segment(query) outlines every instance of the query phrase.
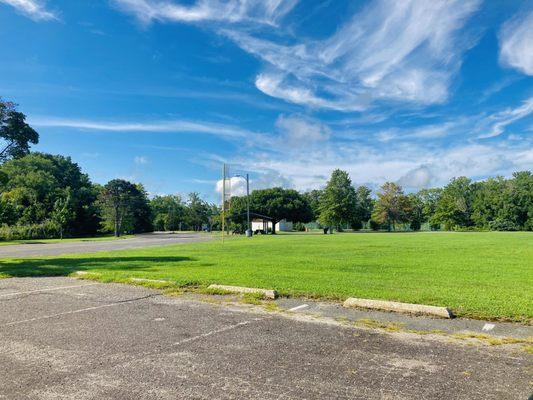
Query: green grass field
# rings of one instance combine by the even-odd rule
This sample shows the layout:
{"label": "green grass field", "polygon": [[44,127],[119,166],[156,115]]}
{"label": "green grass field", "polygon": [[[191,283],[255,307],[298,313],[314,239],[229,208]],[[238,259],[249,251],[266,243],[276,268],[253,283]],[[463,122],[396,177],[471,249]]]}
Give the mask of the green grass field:
{"label": "green grass field", "polygon": [[223,244],[219,241],[204,243],[53,258],[0,261],[0,275],[5,277],[16,276],[65,275],[75,271],[83,270],[100,273],[103,281],[122,280],[132,277],[173,280],[178,285],[206,285],[214,283],[278,289],[281,295],[342,299],[352,296],[446,306],[451,307],[459,316],[532,322],[533,316],[533,234],[525,232],[507,233],[490,232],[486,233],[380,233],[321,235],[298,234],[229,239]]}

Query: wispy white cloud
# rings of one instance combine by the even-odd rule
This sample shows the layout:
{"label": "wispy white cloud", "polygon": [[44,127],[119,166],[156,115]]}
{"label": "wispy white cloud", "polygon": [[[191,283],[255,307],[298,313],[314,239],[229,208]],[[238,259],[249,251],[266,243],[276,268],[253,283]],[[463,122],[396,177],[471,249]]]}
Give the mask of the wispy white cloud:
{"label": "wispy white cloud", "polygon": [[386,142],[394,140],[405,140],[420,139],[425,140],[443,138],[463,133],[466,127],[471,125],[472,120],[465,118],[457,118],[453,121],[445,121],[438,123],[418,126],[411,128],[390,128],[379,131],[375,136],[379,141]]}
{"label": "wispy white cloud", "polygon": [[485,144],[472,143],[460,144],[444,148],[432,146],[424,143],[409,143],[402,145],[384,147],[354,143],[347,145],[330,144],[319,151],[309,151],[304,154],[293,152],[264,155],[260,153],[250,154],[245,158],[236,158],[230,161],[240,168],[255,172],[259,176],[265,173],[277,175],[287,180],[286,186],[304,190],[323,187],[332,171],[337,168],[348,171],[355,184],[366,184],[375,188],[387,181],[397,181],[409,190],[445,185],[452,177],[467,176],[475,179],[498,175],[509,176],[512,172],[520,170],[531,170],[533,166],[533,142],[529,139],[518,142],[514,141],[493,142]]}
{"label": "wispy white cloud", "polygon": [[298,0],[197,0],[190,5],[184,5],[177,1],[165,0],[111,0],[122,10],[132,14],[143,23],[149,23],[153,21],[168,21],[192,23],[206,21],[215,21],[231,23],[247,22],[274,25],[293,8]]}
{"label": "wispy white cloud", "polygon": [[508,21],[504,25],[500,33],[500,62],[505,65],[514,68],[527,75],[533,75],[533,9],[527,13],[522,13]]}
{"label": "wispy white cloud", "polygon": [[298,116],[287,116],[281,115],[276,122],[276,126],[280,132],[281,136],[280,139],[283,146],[291,146],[306,147],[322,143],[328,140],[331,135],[331,131],[329,127],[317,121]]}
{"label": "wispy white cloud", "polygon": [[[250,179],[250,190],[262,189],[276,187],[286,187],[284,188],[294,187],[290,179],[279,173],[271,170],[263,170],[261,173],[256,175]],[[246,181],[239,177],[232,177],[226,181],[226,193],[231,193],[232,196],[242,196],[246,194]],[[221,179],[215,182],[214,188],[216,193],[221,194],[223,184]]]}
{"label": "wispy white cloud", "polygon": [[218,22],[209,27],[233,41],[244,50],[263,61],[265,67],[256,75],[255,86],[267,95],[300,105],[344,111],[362,111],[375,101],[392,101],[422,104],[444,103],[449,95],[449,90],[454,74],[460,67],[462,54],[474,42],[463,29],[466,21],[478,8],[481,0],[436,0],[429,2],[414,0],[397,1],[391,0],[375,0],[352,16],[339,30],[323,40],[295,39],[280,26],[276,31],[278,39],[259,37],[257,27],[265,24],[276,26],[294,7],[298,0],[197,0],[187,5],[177,1],[163,0],[112,0],[123,10],[133,14],[144,23],[155,21],[172,21],[186,23],[205,21]]}
{"label": "wispy white cloud", "polygon": [[48,127],[69,128],[85,130],[120,132],[168,132],[199,133],[228,138],[241,138],[254,135],[256,134],[234,126],[214,123],[181,120],[146,122],[125,122],[90,120],[48,117],[36,117],[29,118],[29,122],[36,127]]}
{"label": "wispy white cloud", "polygon": [[53,12],[46,9],[44,1],[38,0],[0,0],[0,2],[11,6],[18,10],[19,12],[36,21],[58,20],[57,15]]}
{"label": "wispy white cloud", "polygon": [[[454,119],[409,128],[405,126],[386,129],[378,127],[367,127],[353,136],[339,137],[337,130],[335,136],[329,136],[330,129],[322,123],[299,116],[283,116],[278,119],[277,128],[281,131],[276,143],[267,150],[251,148],[245,156],[239,155],[229,159],[221,160],[238,168],[254,172],[260,182],[263,175],[273,176],[285,186],[305,190],[322,187],[334,169],[340,168],[349,172],[354,182],[358,184],[367,184],[375,189],[385,181],[396,181],[409,190],[445,185],[452,177],[467,176],[476,179],[499,175],[510,176],[513,171],[533,169],[533,136],[525,134],[517,140],[516,135],[490,141],[482,140],[486,135],[480,136],[480,132],[488,132],[492,135],[499,134],[510,124],[533,114],[533,98],[528,98],[518,107],[501,110],[489,115],[458,116]],[[295,131],[300,143],[306,143],[306,132],[314,131],[308,141],[316,140],[317,146],[290,145],[290,139],[284,138],[285,132]]]}
{"label": "wispy white cloud", "polygon": [[96,159],[100,157],[101,155],[100,153],[96,152],[85,152],[81,154],[82,157],[90,159]]}
{"label": "wispy white cloud", "polygon": [[[233,196],[241,196],[246,194],[246,184],[245,180],[239,177],[230,177],[226,182],[226,187],[225,189],[227,194]],[[215,191],[218,193],[222,193],[223,183],[222,178],[216,182],[215,187]]]}
{"label": "wispy white cloud", "polygon": [[533,97],[526,99],[521,106],[514,108],[509,108],[491,115],[481,122],[479,129],[483,132],[477,137],[481,139],[490,138],[498,136],[505,132],[505,128],[509,125],[517,121],[525,118],[532,114],[533,114]]}
{"label": "wispy white cloud", "polygon": [[148,157],[144,156],[135,156],[134,159],[134,163],[137,165],[145,165],[149,163],[149,161]]}
{"label": "wispy white cloud", "polygon": [[432,180],[434,176],[432,172],[431,166],[421,165],[409,171],[404,175],[397,180],[397,183],[401,185],[402,187],[410,189],[410,188],[414,189],[427,188],[431,186]]}
{"label": "wispy white cloud", "polygon": [[424,104],[442,103],[447,100],[452,77],[460,66],[462,54],[473,42],[464,38],[463,27],[466,21],[478,8],[480,2],[476,0],[423,2],[414,0],[408,1],[377,0],[355,15],[331,37],[321,41],[302,41],[291,44],[281,44],[255,37],[252,33],[232,28],[220,31],[246,51],[263,60],[267,67],[256,79],[256,88],[271,96],[278,97],[293,103],[345,111],[363,109],[370,103],[377,100],[397,101]]}

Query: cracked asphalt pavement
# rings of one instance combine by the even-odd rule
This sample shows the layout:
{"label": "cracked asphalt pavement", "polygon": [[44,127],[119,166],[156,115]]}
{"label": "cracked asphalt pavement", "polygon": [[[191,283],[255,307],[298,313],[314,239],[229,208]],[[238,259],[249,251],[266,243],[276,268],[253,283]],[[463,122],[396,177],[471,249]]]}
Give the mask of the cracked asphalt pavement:
{"label": "cracked asphalt pavement", "polygon": [[341,399],[527,399],[532,392],[532,356],[524,352],[501,346],[471,346],[425,336],[390,333],[351,327],[305,318],[296,311],[286,316],[242,307],[201,302],[184,297],[164,297],[158,292],[147,288],[115,284],[105,284],[62,278],[13,278],[0,281],[0,399]]}

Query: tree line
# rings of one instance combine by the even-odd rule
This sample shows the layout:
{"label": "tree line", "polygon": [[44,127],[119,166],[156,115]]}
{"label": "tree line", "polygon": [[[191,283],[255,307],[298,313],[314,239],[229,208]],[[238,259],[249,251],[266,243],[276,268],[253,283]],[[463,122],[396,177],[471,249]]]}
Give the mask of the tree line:
{"label": "tree line", "polygon": [[[0,240],[43,238],[61,238],[65,236],[87,236],[103,233],[115,234],[148,232],[154,230],[206,230],[221,229],[220,207],[205,201],[195,192],[184,198],[176,195],[157,196],[150,199],[143,185],[116,178],[104,185],[93,183],[69,157],[34,152],[30,152],[30,146],[39,142],[39,134],[26,123],[25,115],[17,110],[16,105],[0,100]],[[347,172],[336,169],[323,189],[302,193],[292,189],[272,188],[253,191],[250,196],[250,208],[253,213],[270,217],[275,231],[275,224],[284,219],[294,222],[297,230],[305,229],[304,223],[314,222],[327,229],[419,230],[424,224],[432,229],[461,230],[533,230],[533,177],[530,171],[515,172],[510,180],[499,177],[476,183],[465,177],[454,178],[443,188],[424,189],[407,195],[398,184],[391,182],[384,183],[374,198],[369,187],[353,185]],[[238,196],[231,199],[231,211],[227,217],[232,231],[245,232],[247,198]]]}
{"label": "tree line", "polygon": [[92,183],[87,175],[68,157],[35,152],[18,158],[9,160],[0,165],[0,240],[59,238],[64,236],[79,237],[108,233],[119,236],[125,233],[141,233],[156,230],[199,230],[210,223],[216,206],[210,204],[201,199],[197,193],[192,193],[185,201],[178,196],[157,196],[150,200],[144,186],[121,179],[114,179],[103,185]]}
{"label": "tree line", "polygon": [[[335,170],[324,188],[303,193],[288,189],[277,188],[253,191],[250,197],[250,208],[255,212],[271,217],[275,223],[283,219],[296,223],[296,228],[301,230],[306,229],[303,224],[315,221],[325,230],[360,229],[366,227],[373,230],[409,230],[418,231],[425,224],[432,230],[533,230],[533,174],[529,171],[516,172],[510,180],[499,177],[476,182],[464,177],[454,178],[443,188],[423,189],[415,193],[406,194],[399,184],[392,182],[387,182],[382,185],[374,198],[370,189],[364,186],[354,187],[347,171]],[[237,230],[242,231],[245,223],[246,197],[232,198],[230,219]]]}
{"label": "tree line", "polygon": [[30,151],[30,145],[39,143],[39,135],[26,121],[26,116],[18,111],[15,104],[0,100],[0,240],[58,238],[66,236],[91,236],[103,233],[112,233],[119,236],[125,233],[141,233],[159,229],[163,230],[182,229],[198,230],[212,221],[216,207],[202,200],[196,192],[183,201],[179,196],[161,196],[150,200],[144,186],[121,179],[114,179],[104,185],[93,183],[77,164],[67,157]]}

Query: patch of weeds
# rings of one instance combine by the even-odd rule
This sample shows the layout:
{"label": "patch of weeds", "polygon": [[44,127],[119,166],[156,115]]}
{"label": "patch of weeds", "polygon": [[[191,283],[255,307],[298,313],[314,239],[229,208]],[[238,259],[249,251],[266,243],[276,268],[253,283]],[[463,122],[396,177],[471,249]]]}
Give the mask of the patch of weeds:
{"label": "patch of weeds", "polygon": [[347,317],[341,316],[343,317],[336,317],[335,320],[340,323],[344,325],[348,325],[352,323]]}
{"label": "patch of weeds", "polygon": [[182,295],[186,292],[181,288],[177,287],[178,288],[169,288],[165,290],[164,290],[163,294],[166,296],[173,297],[177,297]]}
{"label": "patch of weeds", "polygon": [[354,322],[354,326],[361,326],[373,329],[382,329],[388,332],[397,332],[403,329],[403,324],[387,322],[383,322],[377,321],[370,319],[360,319]]}
{"label": "patch of weeds", "polygon": [[523,347],[523,351],[529,354],[532,354],[533,356],[533,346],[531,345],[527,345]]}
{"label": "patch of weeds", "polygon": [[232,292],[227,290],[216,288],[202,287],[204,288],[198,288],[194,291],[201,294],[214,295],[230,295],[235,294]]}
{"label": "patch of weeds", "polygon": [[433,334],[438,335],[445,335],[447,334],[445,331],[437,329],[427,331],[411,329],[408,329],[404,332],[411,333],[421,335],[429,335]]}
{"label": "patch of weeds", "polygon": [[492,338],[487,340],[487,341],[490,345],[495,346],[509,344],[514,344],[527,343],[527,341],[523,339],[512,338],[508,337],[503,337],[505,338]]}
{"label": "patch of weeds", "polygon": [[276,303],[272,302],[265,302],[264,301],[263,306],[266,311],[273,312],[281,311],[280,310],[280,308]]}
{"label": "patch of weeds", "polygon": [[466,332],[464,333],[457,333],[451,334],[451,337],[458,339],[477,339],[483,341],[483,340],[487,340],[491,338],[489,335],[476,333],[477,332]]}
{"label": "patch of weeds", "polygon": [[248,304],[261,305],[264,298],[263,294],[259,293],[244,293],[242,297],[242,302]]}
{"label": "patch of weeds", "polygon": [[223,304],[223,300],[219,299],[221,298],[216,298],[207,296],[200,299],[198,300],[200,301],[211,304],[219,306]]}
{"label": "patch of weeds", "polygon": [[524,338],[526,339],[507,337],[493,337],[485,334],[481,334],[473,332],[467,332],[463,333],[450,334],[450,336],[457,339],[476,339],[484,343],[492,346],[496,346],[514,344],[533,344],[533,338]]}
{"label": "patch of weeds", "polygon": [[137,286],[141,286],[149,288],[162,290],[167,289],[172,289],[177,288],[175,284],[171,282],[167,282],[145,281],[139,281],[128,279],[126,283],[131,284]]}

